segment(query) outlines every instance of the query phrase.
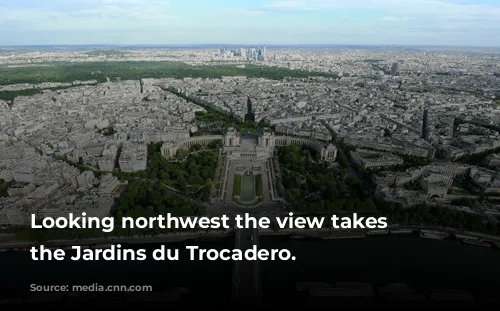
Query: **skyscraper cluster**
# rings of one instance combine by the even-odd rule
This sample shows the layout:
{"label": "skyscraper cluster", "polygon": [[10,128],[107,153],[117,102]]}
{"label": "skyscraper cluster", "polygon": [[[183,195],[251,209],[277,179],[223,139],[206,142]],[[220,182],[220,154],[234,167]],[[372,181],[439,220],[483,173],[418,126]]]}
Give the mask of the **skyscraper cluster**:
{"label": "skyscraper cluster", "polygon": [[221,47],[220,50],[220,56],[226,58],[231,58],[236,57],[248,60],[262,61],[266,60],[266,56],[267,52],[266,48],[244,48],[242,47],[237,49],[233,49],[231,50],[226,47]]}

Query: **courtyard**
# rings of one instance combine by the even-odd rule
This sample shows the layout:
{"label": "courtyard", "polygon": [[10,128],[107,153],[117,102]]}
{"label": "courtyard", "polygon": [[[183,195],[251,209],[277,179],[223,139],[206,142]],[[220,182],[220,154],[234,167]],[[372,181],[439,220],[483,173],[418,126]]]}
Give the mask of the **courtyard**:
{"label": "courtyard", "polygon": [[258,205],[261,203],[268,203],[272,202],[269,187],[269,170],[267,167],[268,163],[267,159],[260,160],[250,159],[231,159],[227,161],[227,166],[225,172],[225,187],[223,193],[222,200],[226,203],[234,203],[240,206],[244,206],[248,207]]}

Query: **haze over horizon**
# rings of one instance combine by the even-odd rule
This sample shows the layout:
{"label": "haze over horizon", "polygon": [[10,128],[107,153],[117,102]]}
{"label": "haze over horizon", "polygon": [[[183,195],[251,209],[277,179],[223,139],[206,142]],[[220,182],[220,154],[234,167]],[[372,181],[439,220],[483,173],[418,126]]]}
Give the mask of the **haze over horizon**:
{"label": "haze over horizon", "polygon": [[222,43],[231,44],[305,45],[312,44],[366,45],[422,45],[477,46],[481,47],[500,46],[500,2],[492,0],[404,0],[350,0],[257,0],[251,1],[207,0],[53,0],[46,2],[34,0],[5,0],[0,2],[0,27],[4,30],[0,34],[0,46],[19,45],[134,45],[139,44],[158,45],[162,44],[181,45]]}

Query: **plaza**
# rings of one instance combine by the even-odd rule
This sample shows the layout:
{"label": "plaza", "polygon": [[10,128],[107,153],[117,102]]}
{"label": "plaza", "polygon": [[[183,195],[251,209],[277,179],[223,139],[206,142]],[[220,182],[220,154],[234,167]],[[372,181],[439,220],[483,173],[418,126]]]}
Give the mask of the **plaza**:
{"label": "plaza", "polygon": [[226,179],[224,181],[220,199],[226,203],[232,202],[241,206],[254,206],[261,203],[274,201],[278,198],[271,196],[271,192],[274,187],[272,183],[273,178],[270,174],[270,159],[272,159],[272,150],[261,150],[255,145],[256,140],[252,138],[248,139],[241,139],[241,145],[236,147],[225,147],[225,155],[227,159],[222,178]]}
{"label": "plaza", "polygon": [[332,145],[326,146],[318,142],[298,138],[284,137],[280,136],[276,137],[269,129],[265,129],[258,135],[246,134],[241,136],[234,128],[229,128],[224,140],[225,144],[221,153],[226,159],[221,176],[221,186],[219,191],[218,202],[227,204],[231,203],[241,207],[255,207],[262,204],[282,202],[284,200],[278,196],[276,190],[276,181],[275,170],[272,159],[278,146],[277,143],[283,146],[293,144],[308,145],[318,150],[323,158],[329,157],[330,159],[336,157],[336,149]]}

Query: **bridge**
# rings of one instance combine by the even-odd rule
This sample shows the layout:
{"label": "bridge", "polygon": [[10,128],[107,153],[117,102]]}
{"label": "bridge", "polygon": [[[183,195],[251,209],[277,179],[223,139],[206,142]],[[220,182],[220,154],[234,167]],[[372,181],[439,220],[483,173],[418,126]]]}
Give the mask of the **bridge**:
{"label": "bridge", "polygon": [[[243,260],[241,261],[234,261],[233,267],[232,286],[232,302],[236,304],[247,305],[245,306],[251,305],[260,304],[262,300],[260,269],[260,265],[259,261],[253,261]],[[235,234],[235,249],[239,249],[243,251],[250,249],[255,245],[259,248],[259,234],[258,229],[236,229]]]}

